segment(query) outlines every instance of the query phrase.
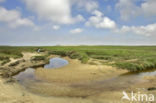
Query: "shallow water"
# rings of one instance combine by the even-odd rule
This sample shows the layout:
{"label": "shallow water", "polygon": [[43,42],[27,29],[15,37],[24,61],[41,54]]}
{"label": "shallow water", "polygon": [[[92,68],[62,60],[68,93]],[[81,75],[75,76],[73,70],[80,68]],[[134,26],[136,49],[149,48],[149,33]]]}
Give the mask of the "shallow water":
{"label": "shallow water", "polygon": [[[156,72],[155,70],[138,73],[129,73],[125,74],[115,77],[101,81],[96,81],[89,83],[77,83],[66,85],[61,84],[61,85],[50,82],[45,81],[38,79],[36,75],[35,74],[35,69],[31,68],[29,68],[15,76],[15,77],[19,82],[21,84],[25,87],[30,91],[37,94],[49,96],[60,96],[79,97],[84,97],[102,92],[111,91],[115,91],[124,90],[142,81],[144,81],[143,77],[146,76],[156,76]],[[58,68],[67,65],[68,62],[66,60],[59,58],[54,58],[50,59],[50,64],[45,65],[44,68]]]}
{"label": "shallow water", "polygon": [[31,68],[29,68],[24,71],[19,73],[18,75],[14,76],[14,77],[20,84],[25,85],[31,82],[36,82],[40,80],[38,79],[37,79],[34,72],[35,72],[35,69]]}
{"label": "shallow water", "polygon": [[51,63],[44,65],[44,68],[47,69],[59,68],[67,65],[68,63],[68,61],[64,59],[60,58],[51,58],[49,62]]}
{"label": "shallow water", "polygon": [[[25,85],[29,84],[29,82],[37,82],[42,81],[36,77],[35,73],[35,69],[33,68],[29,68],[24,71],[19,73],[18,75],[14,76],[14,78],[18,81],[19,81],[20,84]],[[44,69],[54,69],[62,67],[68,65],[68,61],[64,59],[56,57],[57,58],[52,58],[49,60],[49,64],[45,64],[44,67]]]}

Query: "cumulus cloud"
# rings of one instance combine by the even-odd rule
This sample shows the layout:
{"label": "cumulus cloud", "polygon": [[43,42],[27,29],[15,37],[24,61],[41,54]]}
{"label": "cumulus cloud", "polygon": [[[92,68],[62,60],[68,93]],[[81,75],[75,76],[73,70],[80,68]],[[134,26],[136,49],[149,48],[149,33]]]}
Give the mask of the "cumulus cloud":
{"label": "cumulus cloud", "polygon": [[139,35],[150,36],[156,36],[156,23],[152,24],[151,24],[144,26],[124,26],[118,31],[122,33],[132,32]]}
{"label": "cumulus cloud", "polygon": [[52,28],[53,30],[57,30],[61,28],[60,27],[59,25],[53,25]]}
{"label": "cumulus cloud", "polygon": [[116,27],[116,23],[114,21],[107,17],[102,14],[104,13],[100,13],[102,12],[96,10],[96,11],[93,12],[93,17],[92,15],[89,19],[85,24],[87,26],[93,26],[97,28],[108,29],[115,29]]}
{"label": "cumulus cloud", "polygon": [[47,1],[41,0],[23,0],[26,5],[28,8],[30,10],[37,14],[40,17],[38,18],[44,19],[50,21],[54,23],[63,24],[71,24],[77,22],[83,21],[85,19],[81,16],[83,15],[79,15],[75,17],[72,17],[71,12],[71,4],[72,6],[71,0],[45,0]]}
{"label": "cumulus cloud", "polygon": [[77,34],[83,32],[83,29],[79,28],[78,28],[71,30],[70,33],[75,34]]}
{"label": "cumulus cloud", "polygon": [[119,10],[121,17],[122,20],[127,21],[132,18],[140,15],[147,16],[156,16],[156,5],[155,7],[156,3],[156,0],[146,0],[139,6],[135,3],[137,3],[137,0],[119,0],[117,4],[116,5],[116,9]]}
{"label": "cumulus cloud", "polygon": [[21,17],[21,13],[19,11],[15,10],[8,10],[2,7],[0,7],[0,22],[6,23],[9,27],[14,28],[22,26],[29,26],[34,27],[35,26],[33,22],[29,19],[27,18],[23,18]]}

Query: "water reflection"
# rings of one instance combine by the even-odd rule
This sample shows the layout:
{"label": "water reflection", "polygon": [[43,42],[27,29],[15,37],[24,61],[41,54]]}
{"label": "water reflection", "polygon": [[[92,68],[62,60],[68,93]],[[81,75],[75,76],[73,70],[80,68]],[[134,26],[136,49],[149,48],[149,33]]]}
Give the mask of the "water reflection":
{"label": "water reflection", "polygon": [[25,85],[29,84],[31,82],[36,82],[40,80],[37,80],[37,79],[34,72],[35,72],[35,69],[31,68],[29,68],[24,71],[19,73],[18,75],[14,76],[14,77],[20,84]]}
{"label": "water reflection", "polygon": [[52,58],[51,60],[50,58],[50,63],[45,65],[44,68],[48,69],[55,68],[59,68],[64,66],[68,64],[68,61],[64,59],[60,58]]}

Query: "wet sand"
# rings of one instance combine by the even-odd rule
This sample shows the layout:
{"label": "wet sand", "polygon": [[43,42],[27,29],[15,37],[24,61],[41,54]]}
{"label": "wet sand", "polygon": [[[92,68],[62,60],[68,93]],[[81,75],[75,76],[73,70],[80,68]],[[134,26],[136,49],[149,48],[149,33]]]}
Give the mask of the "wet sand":
{"label": "wet sand", "polygon": [[70,59],[67,57],[63,59],[66,59],[69,63],[69,64],[65,66],[58,69],[46,69],[40,68],[36,69],[35,74],[38,78],[48,81],[58,83],[79,83],[90,82],[107,79],[111,77],[114,77],[127,72],[126,70],[118,69],[114,68],[110,66],[102,65],[98,65],[82,64],[79,60],[71,59]]}
{"label": "wet sand", "polygon": [[[1,77],[0,79],[0,103],[129,103],[129,101],[121,101],[121,97],[123,96],[121,90],[117,91],[108,91],[95,94],[94,95],[83,98],[81,97],[63,97],[45,96],[41,96],[37,94],[32,93],[28,91],[23,87],[22,86],[17,84],[17,83],[10,84],[6,83],[5,82]],[[156,95],[156,91],[142,91],[145,93],[152,93],[152,94]],[[132,90],[136,90],[136,91],[138,90],[134,89]],[[150,80],[152,79],[147,79]],[[156,81],[152,81],[155,82],[156,82]],[[153,76],[152,78],[154,78]],[[141,85],[143,85],[142,83]]]}

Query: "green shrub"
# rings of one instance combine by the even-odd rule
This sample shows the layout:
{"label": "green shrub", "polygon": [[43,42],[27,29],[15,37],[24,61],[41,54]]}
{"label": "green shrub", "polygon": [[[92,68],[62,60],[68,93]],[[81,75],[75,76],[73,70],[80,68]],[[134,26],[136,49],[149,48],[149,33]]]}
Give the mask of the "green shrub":
{"label": "green shrub", "polygon": [[10,61],[9,57],[0,56],[0,60],[1,62],[2,60],[1,65],[7,64],[6,63],[10,62]]}
{"label": "green shrub", "polygon": [[80,58],[81,62],[83,63],[87,63],[89,59],[87,56],[82,56],[84,57]]}
{"label": "green shrub", "polygon": [[8,60],[4,60],[1,64],[3,65],[11,61],[9,60],[11,59],[6,59]]}
{"label": "green shrub", "polygon": [[0,60],[2,61],[5,60],[9,60],[9,57],[0,56]]}
{"label": "green shrub", "polygon": [[92,58],[98,59],[107,60],[111,60],[112,58],[113,57],[105,56],[97,56]]}
{"label": "green shrub", "polygon": [[8,65],[11,66],[15,66],[19,64],[21,62],[17,61]]}
{"label": "green shrub", "polygon": [[67,53],[67,57],[68,56],[72,59],[78,59],[82,57],[81,54],[75,51],[70,51]]}

